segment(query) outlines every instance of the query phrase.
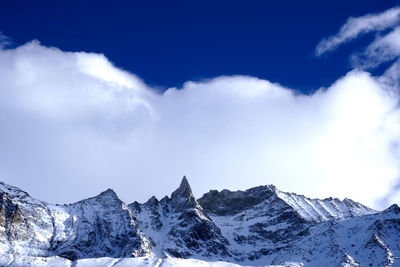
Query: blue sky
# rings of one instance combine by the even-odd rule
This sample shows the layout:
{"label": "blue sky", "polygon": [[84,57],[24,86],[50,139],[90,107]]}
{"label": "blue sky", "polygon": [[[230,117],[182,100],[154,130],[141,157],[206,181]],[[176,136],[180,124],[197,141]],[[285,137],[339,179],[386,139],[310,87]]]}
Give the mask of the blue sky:
{"label": "blue sky", "polygon": [[400,142],[400,8],[396,1],[337,1],[333,2],[265,1],[228,2],[76,1],[1,1],[0,10],[0,180],[22,188],[34,196],[53,203],[74,202],[112,187],[125,202],[145,201],[153,195],[159,198],[175,190],[183,174],[187,176],[197,198],[210,189],[244,189],[265,184],[273,184],[282,190],[322,198],[329,197],[350,198],[376,208],[385,208],[391,203],[400,201]]}
{"label": "blue sky", "polygon": [[348,60],[349,54],[357,47],[364,46],[371,36],[363,38],[332,53],[319,58],[314,56],[314,49],[320,39],[327,35],[334,34],[347,18],[385,10],[396,5],[398,1],[233,1],[94,1],[17,1],[2,1],[0,11],[0,30],[18,46],[35,39],[47,46],[54,46],[66,51],[81,51],[102,53],[117,66],[136,74],[149,84],[159,86],[161,90],[174,86],[180,87],[184,81],[216,77],[222,75],[248,75],[270,80],[304,92],[313,92],[321,86],[327,86],[351,69]]}

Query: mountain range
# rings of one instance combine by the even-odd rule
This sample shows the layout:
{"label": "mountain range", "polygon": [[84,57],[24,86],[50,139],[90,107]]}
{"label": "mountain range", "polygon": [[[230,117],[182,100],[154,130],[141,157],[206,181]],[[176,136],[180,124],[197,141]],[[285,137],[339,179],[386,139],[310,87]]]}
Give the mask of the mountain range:
{"label": "mountain range", "polygon": [[349,199],[340,200],[336,198],[312,199],[293,193],[282,192],[272,185],[254,187],[245,191],[211,190],[198,199],[194,197],[187,179],[183,177],[180,186],[169,196],[159,199],[153,197],[144,203],[134,202],[128,205],[121,201],[113,190],[109,189],[96,196],[72,204],[62,205],[47,203],[34,198],[19,188],[0,182],[0,266],[194,266],[264,266],[268,265],[291,266],[400,266],[400,207],[395,204],[382,211],[374,210]]}

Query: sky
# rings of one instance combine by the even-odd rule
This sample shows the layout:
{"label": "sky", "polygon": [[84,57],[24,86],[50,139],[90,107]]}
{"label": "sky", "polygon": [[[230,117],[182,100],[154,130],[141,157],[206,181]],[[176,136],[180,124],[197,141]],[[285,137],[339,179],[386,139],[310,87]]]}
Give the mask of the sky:
{"label": "sky", "polygon": [[210,189],[242,190],[264,184],[273,184],[282,190],[319,198],[329,197],[350,198],[379,209],[400,201],[400,145],[399,75],[400,71],[400,8],[397,1],[336,1],[328,4],[317,1],[268,3],[269,1],[190,2],[122,1],[82,1],[17,1],[0,2],[0,180],[28,191],[32,196],[54,203],[70,203],[96,194],[108,188],[113,188],[124,202],[145,201],[153,195],[159,198],[171,193],[178,185],[182,176],[186,174],[197,198]]}

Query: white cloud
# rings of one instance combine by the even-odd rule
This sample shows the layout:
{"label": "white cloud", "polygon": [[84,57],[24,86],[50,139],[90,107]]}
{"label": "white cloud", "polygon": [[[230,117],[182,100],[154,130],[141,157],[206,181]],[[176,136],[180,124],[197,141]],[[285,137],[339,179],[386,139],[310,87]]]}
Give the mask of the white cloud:
{"label": "white cloud", "polygon": [[220,77],[202,82],[187,82],[181,89],[171,88],[161,94],[155,92],[134,75],[116,68],[103,55],[66,52],[32,42],[18,48],[0,51],[0,148],[0,174],[6,182],[22,187],[36,196],[52,202],[70,202],[95,194],[108,187],[113,187],[127,203],[134,200],[144,201],[153,193],[160,197],[174,190],[183,174],[187,174],[197,197],[212,188],[244,189],[262,184],[274,184],[283,190],[298,192],[313,197],[349,197],[375,206],[374,201],[384,194],[400,174],[398,138],[400,131],[400,117],[397,100],[379,80],[362,71],[352,71],[328,88],[321,89],[312,95],[303,95],[268,81],[246,76]]}
{"label": "white cloud", "polygon": [[352,40],[362,35],[370,32],[381,31],[386,29],[391,28],[399,24],[400,20],[400,7],[396,7],[380,13],[374,14],[370,14],[355,18],[351,16],[347,21],[341,28],[337,34],[324,39],[317,45],[315,52],[317,56],[319,56],[327,52],[331,51],[335,49],[339,46]]}
{"label": "white cloud", "polygon": [[[367,71],[374,70],[381,66],[381,70],[384,73],[375,79],[383,89],[393,101],[393,117],[387,120],[384,129],[381,133],[386,132],[387,137],[393,140],[398,136],[398,126],[399,122],[397,113],[398,109],[400,86],[400,28],[399,24],[400,18],[400,8],[396,7],[377,14],[371,14],[357,18],[350,18],[344,26],[340,29],[339,33],[331,37],[322,40],[316,48],[316,54],[320,55],[328,51],[334,50],[339,46],[364,34],[370,32],[377,32],[374,41],[362,50],[354,52],[350,57],[351,64],[355,69]],[[377,201],[378,205],[385,206],[392,202],[396,199],[397,203],[400,199],[400,192],[399,188],[400,180],[398,173],[397,178],[390,182],[386,194],[382,194],[381,198]],[[398,143],[394,140],[391,144],[385,143],[389,151],[398,157]],[[397,165],[393,162],[393,166]],[[389,171],[389,167],[385,170]],[[384,63],[388,65],[381,65]],[[386,146],[381,143],[380,145]]]}

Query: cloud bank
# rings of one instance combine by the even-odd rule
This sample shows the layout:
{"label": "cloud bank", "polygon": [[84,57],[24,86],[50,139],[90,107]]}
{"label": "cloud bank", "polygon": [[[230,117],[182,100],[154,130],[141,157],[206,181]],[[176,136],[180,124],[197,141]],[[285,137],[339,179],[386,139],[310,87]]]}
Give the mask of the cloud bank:
{"label": "cloud bank", "polygon": [[312,197],[348,197],[379,208],[400,199],[396,192],[384,203],[376,201],[387,194],[400,176],[400,149],[399,145],[400,117],[396,87],[360,69],[352,71],[327,88],[321,88],[311,95],[304,95],[269,81],[247,76],[229,76],[194,82],[186,82],[182,88],[170,88],[161,93],[146,85],[140,78],[113,65],[104,55],[79,52],[65,52],[33,41],[17,48],[0,50],[0,177],[6,182],[22,187],[36,196],[51,202],[71,202],[97,193],[108,187],[114,188],[123,200],[130,202],[134,200],[145,201],[153,192],[159,198],[174,190],[183,175],[187,175],[197,196],[211,189],[243,189],[264,184],[274,184],[282,190],[296,192]]}

